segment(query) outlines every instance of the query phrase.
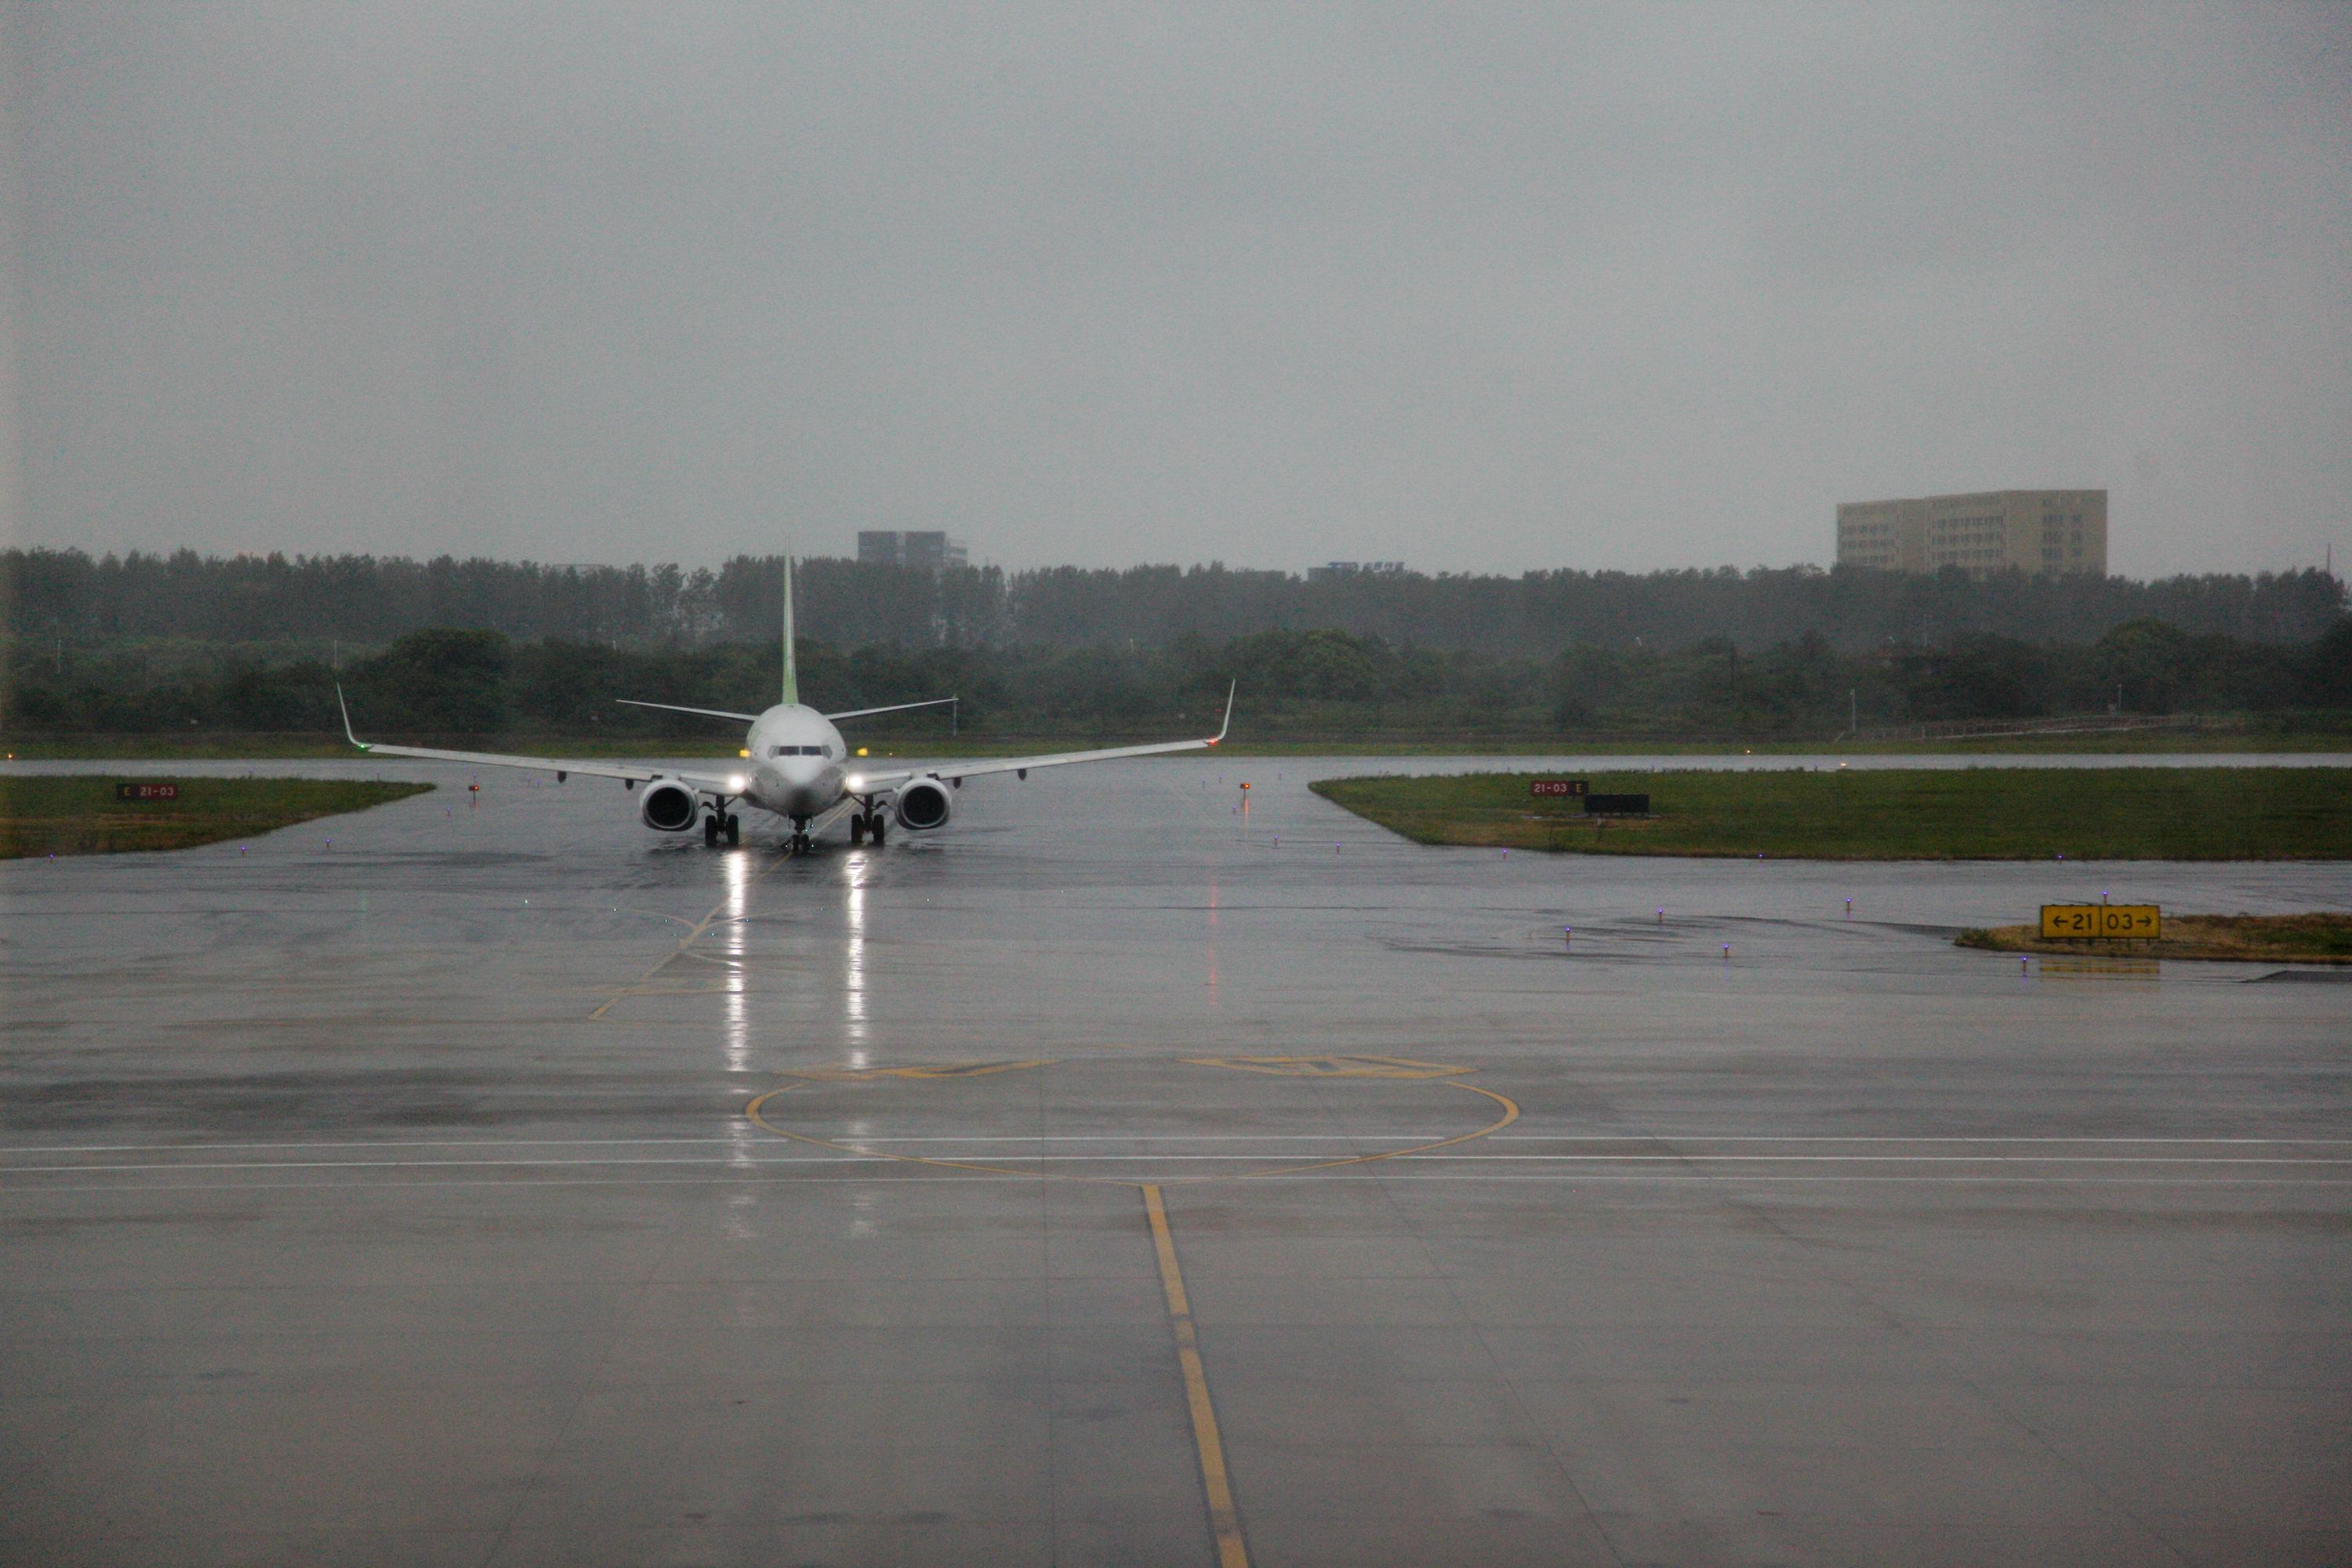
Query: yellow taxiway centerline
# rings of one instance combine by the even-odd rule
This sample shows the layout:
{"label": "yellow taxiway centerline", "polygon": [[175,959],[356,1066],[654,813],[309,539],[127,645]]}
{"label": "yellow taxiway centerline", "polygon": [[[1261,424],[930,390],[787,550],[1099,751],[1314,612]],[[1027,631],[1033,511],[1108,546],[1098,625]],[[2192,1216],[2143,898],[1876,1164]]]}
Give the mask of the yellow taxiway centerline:
{"label": "yellow taxiway centerline", "polygon": [[1219,1430],[1197,1342],[1197,1337],[1160,1185],[1147,1183],[1140,1187],[1150,1225],[1186,1394],[1213,1534],[1217,1547],[1220,1568],[1248,1568],[1249,1559],[1233,1495]]}

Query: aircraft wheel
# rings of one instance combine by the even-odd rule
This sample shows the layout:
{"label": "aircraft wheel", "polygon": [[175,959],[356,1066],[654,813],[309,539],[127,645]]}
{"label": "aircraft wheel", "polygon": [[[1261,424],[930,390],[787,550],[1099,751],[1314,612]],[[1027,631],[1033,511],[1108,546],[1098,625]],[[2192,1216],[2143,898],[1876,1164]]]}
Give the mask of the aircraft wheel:
{"label": "aircraft wheel", "polygon": [[863,844],[866,835],[866,818],[861,815],[853,815],[849,821],[849,844],[854,847]]}
{"label": "aircraft wheel", "polygon": [[718,816],[714,814],[705,816],[703,826],[704,830],[703,834],[707,847],[715,847],[718,843],[719,826]]}
{"label": "aircraft wheel", "polygon": [[878,848],[883,846],[885,839],[885,823],[883,817],[877,812],[871,820],[871,836],[874,846]]}
{"label": "aircraft wheel", "polygon": [[730,813],[727,816],[725,826],[725,836],[730,846],[739,845],[740,841],[740,823],[739,815]]}

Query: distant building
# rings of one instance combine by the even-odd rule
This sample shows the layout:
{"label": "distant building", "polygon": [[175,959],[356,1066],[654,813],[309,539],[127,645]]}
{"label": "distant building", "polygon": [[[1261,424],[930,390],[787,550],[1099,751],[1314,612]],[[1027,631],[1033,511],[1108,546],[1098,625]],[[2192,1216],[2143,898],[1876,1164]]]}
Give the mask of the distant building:
{"label": "distant building", "polygon": [[968,549],[940,531],[889,531],[869,530],[858,533],[858,559],[860,563],[906,565],[937,571],[968,564]]}
{"label": "distant building", "polygon": [[1836,506],[1837,563],[1906,573],[1930,573],[1956,565],[1977,578],[2012,568],[2031,575],[2106,574],[2107,491],[2087,490],[2009,490],[1845,503]]}
{"label": "distant building", "polygon": [[1402,561],[1381,561],[1369,562],[1336,561],[1320,567],[1308,567],[1306,575],[1309,582],[1328,581],[1362,574],[1402,574],[1406,568]]}

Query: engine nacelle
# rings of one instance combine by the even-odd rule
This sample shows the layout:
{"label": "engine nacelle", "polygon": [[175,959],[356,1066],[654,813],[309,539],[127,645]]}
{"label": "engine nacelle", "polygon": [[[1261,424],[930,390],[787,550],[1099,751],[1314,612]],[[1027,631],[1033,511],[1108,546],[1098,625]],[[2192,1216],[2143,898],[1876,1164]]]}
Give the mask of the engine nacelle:
{"label": "engine nacelle", "polygon": [[646,785],[641,798],[641,818],[647,827],[661,831],[684,832],[694,826],[699,814],[699,799],[695,791],[675,781],[660,780]]}
{"label": "engine nacelle", "polygon": [[951,813],[950,792],[937,778],[925,777],[912,781],[897,791],[893,812],[899,826],[909,830],[921,831],[941,828],[949,822]]}

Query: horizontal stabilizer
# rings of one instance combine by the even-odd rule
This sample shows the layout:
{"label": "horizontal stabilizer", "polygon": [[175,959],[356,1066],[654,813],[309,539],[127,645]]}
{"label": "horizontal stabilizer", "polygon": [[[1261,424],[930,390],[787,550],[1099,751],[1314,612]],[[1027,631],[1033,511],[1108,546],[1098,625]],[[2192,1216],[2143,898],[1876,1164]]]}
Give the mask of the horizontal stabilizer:
{"label": "horizontal stabilizer", "polygon": [[755,721],[761,715],[627,700],[614,700],[619,704],[654,710],[671,711],[750,722]]}
{"label": "horizontal stabilizer", "polygon": [[953,705],[960,702],[960,697],[948,698],[823,714],[827,721],[832,721],[934,706]]}

